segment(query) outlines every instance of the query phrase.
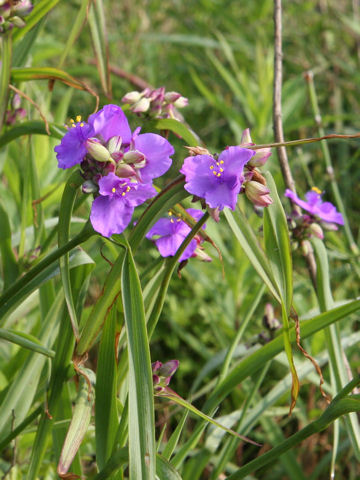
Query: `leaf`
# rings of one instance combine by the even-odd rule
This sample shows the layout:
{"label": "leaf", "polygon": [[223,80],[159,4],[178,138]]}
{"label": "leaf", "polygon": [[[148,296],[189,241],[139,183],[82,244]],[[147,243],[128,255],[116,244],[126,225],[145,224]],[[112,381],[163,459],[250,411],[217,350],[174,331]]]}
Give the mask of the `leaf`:
{"label": "leaf", "polygon": [[103,89],[105,94],[108,98],[111,98],[111,82],[109,64],[109,56],[107,36],[105,18],[104,9],[102,0],[96,0],[96,2],[92,2],[88,19],[91,32],[91,36],[101,83]]}
{"label": "leaf", "polygon": [[161,119],[156,121],[155,128],[162,130],[167,130],[171,131],[186,141],[189,146],[195,147],[201,144],[201,141],[193,131],[183,123],[175,119]]}
{"label": "leaf", "polygon": [[117,400],[117,374],[116,351],[116,308],[113,307],[104,324],[101,337],[97,366],[95,417],[96,458],[98,469],[101,470],[105,467],[106,461],[110,458],[113,448],[118,426],[118,420],[116,404]]}
{"label": "leaf", "polygon": [[9,286],[13,284],[19,274],[19,270],[12,247],[11,240],[11,235],[10,224],[7,213],[1,201],[0,202],[0,223],[1,227],[0,232],[0,247],[2,263],[2,268],[4,284],[5,291]]}
{"label": "leaf", "polygon": [[126,329],[129,361],[129,478],[153,479],[155,475],[155,433],[152,372],[142,293],[139,280],[130,248],[128,246],[124,257],[121,279],[122,296]]}
{"label": "leaf", "polygon": [[[4,146],[12,141],[25,135],[34,135],[32,134],[48,135],[43,121],[27,121],[20,124],[9,129],[1,135],[0,140],[0,147]],[[58,139],[62,138],[66,132],[66,128],[49,123],[49,128],[51,136]]]}

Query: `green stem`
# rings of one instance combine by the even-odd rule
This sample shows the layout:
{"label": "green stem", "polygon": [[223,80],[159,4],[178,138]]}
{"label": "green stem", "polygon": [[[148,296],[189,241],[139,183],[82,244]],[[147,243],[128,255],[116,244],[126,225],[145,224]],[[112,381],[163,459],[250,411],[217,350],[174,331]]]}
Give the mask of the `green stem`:
{"label": "green stem", "polygon": [[10,78],[11,72],[12,50],[12,40],[11,33],[8,33],[3,36],[2,41],[2,55],[0,73],[0,132],[1,132],[5,120],[5,116],[8,102],[8,98]]}
{"label": "green stem", "polygon": [[27,283],[33,279],[47,267],[58,259],[63,255],[73,249],[73,248],[89,239],[95,233],[89,221],[84,227],[81,232],[65,245],[51,253],[38,263],[27,273],[16,281],[11,287],[6,290],[0,298],[0,319],[4,319],[4,316],[12,306],[12,298],[19,290],[27,285]]}
{"label": "green stem", "polygon": [[[336,206],[343,216],[344,220],[344,230],[347,241],[353,253],[358,255],[359,250],[356,244],[351,231],[343,202],[334,174],[334,170],[328,145],[326,141],[321,140],[321,146],[325,162],[326,170],[330,178],[330,183]],[[319,134],[322,138],[326,135],[322,124],[322,119],[320,110],[312,72],[307,72],[306,79],[309,90],[309,94],[312,107]]]}

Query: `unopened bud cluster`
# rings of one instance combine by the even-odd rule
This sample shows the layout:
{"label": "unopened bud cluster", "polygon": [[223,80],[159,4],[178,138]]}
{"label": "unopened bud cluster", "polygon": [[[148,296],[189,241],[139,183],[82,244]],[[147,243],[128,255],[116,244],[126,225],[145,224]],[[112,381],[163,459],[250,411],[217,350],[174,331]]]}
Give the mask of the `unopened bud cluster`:
{"label": "unopened bud cluster", "polygon": [[177,111],[178,108],[182,108],[188,105],[188,99],[184,97],[179,93],[175,92],[166,92],[164,86],[156,89],[146,88],[142,92],[134,91],[129,92],[122,98],[122,102],[129,105],[132,112],[138,114],[146,114],[153,117],[160,118],[174,118],[179,120],[183,120],[181,116]]}
{"label": "unopened bud cluster", "polygon": [[155,393],[161,393],[168,386],[171,379],[174,374],[178,368],[179,364],[179,360],[171,360],[163,364],[163,363],[159,361],[152,363],[153,382],[154,388]]}
{"label": "unopened bud cluster", "polygon": [[301,215],[294,211],[288,217],[288,221],[289,229],[291,232],[293,240],[292,244],[295,249],[305,240],[313,236],[323,240],[324,236],[322,227],[315,220],[313,216],[306,214]]}
{"label": "unopened bud cluster", "polygon": [[5,33],[13,29],[14,27],[21,28],[25,26],[24,18],[33,10],[33,6],[30,0],[11,0],[13,1],[0,0],[0,34]]}
{"label": "unopened bud cluster", "polygon": [[[264,166],[271,154],[271,149],[268,148],[257,149],[255,154],[245,166],[244,169],[245,182],[243,184],[243,190],[250,201],[257,207],[266,207],[272,203],[272,200],[270,196],[270,190],[267,188],[265,179],[258,170],[258,168]],[[249,129],[248,128],[243,131],[240,147],[250,147],[254,145],[251,138]]]}

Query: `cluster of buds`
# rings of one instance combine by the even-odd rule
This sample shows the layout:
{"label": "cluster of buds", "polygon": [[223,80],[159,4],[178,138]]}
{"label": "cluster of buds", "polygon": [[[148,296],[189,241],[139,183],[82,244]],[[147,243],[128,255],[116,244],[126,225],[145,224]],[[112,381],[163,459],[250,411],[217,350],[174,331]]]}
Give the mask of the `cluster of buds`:
{"label": "cluster of buds", "polygon": [[[314,236],[320,239],[324,238],[323,228],[317,223],[315,218],[311,215],[306,214],[302,214],[302,215],[295,211],[294,210],[288,218],[289,230],[291,231],[294,242],[292,244],[295,249],[305,240]],[[332,229],[332,224],[323,224],[324,228],[331,230],[337,229],[336,227]]]}
{"label": "cluster of buds", "polygon": [[181,121],[182,118],[177,109],[182,108],[188,105],[188,99],[184,97],[179,93],[175,92],[166,92],[164,86],[156,89],[146,88],[141,92],[135,91],[129,92],[123,97],[121,101],[126,104],[130,105],[130,109],[133,113],[140,114],[145,114],[157,118],[174,118]]}
{"label": "cluster of buds", "polygon": [[[242,186],[242,190],[250,201],[256,206],[261,207],[266,207],[272,203],[272,200],[270,196],[270,191],[267,187],[265,178],[261,174],[257,168],[264,166],[271,154],[271,148],[264,148],[256,150],[256,153],[244,167],[244,174],[245,180]],[[250,147],[254,145],[251,138],[249,127],[243,131],[240,147]]]}
{"label": "cluster of buds", "polygon": [[179,364],[179,360],[171,360],[163,364],[163,363],[159,361],[152,363],[153,382],[154,388],[155,393],[160,393],[164,391],[169,384],[172,377],[178,368]]}
{"label": "cluster of buds", "polygon": [[22,119],[26,116],[26,111],[25,109],[21,107],[21,100],[20,96],[16,93],[13,97],[12,101],[11,102],[11,109],[7,110],[6,113],[6,124],[8,125],[12,125]]}
{"label": "cluster of buds", "polygon": [[7,32],[11,30],[15,27],[21,28],[25,26],[24,18],[33,10],[33,6],[30,0],[0,0],[0,34]]}

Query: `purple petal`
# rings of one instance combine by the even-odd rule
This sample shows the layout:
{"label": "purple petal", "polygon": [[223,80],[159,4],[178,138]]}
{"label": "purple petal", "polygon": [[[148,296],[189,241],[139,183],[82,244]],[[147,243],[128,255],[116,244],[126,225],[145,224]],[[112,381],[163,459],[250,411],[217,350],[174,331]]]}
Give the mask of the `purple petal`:
{"label": "purple petal", "polygon": [[[204,214],[204,212],[202,210],[190,208],[185,211],[190,215],[197,221],[199,221],[202,217]],[[205,228],[205,225],[202,227]]]}
{"label": "purple petal", "polygon": [[253,156],[254,156],[256,152],[252,150],[238,146],[228,146],[219,156],[219,161],[224,161],[224,169],[227,175],[236,175],[239,179],[242,175],[243,169]]}
{"label": "purple petal", "polygon": [[180,234],[184,237],[189,233],[191,229],[186,223],[182,221],[178,222],[176,218],[172,222],[170,218],[160,218],[149,231],[146,235],[146,238],[150,239],[154,236],[159,235],[163,236],[168,235]]}
{"label": "purple petal", "polygon": [[127,184],[128,181],[126,179],[120,178],[117,176],[112,172],[107,175],[101,178],[98,183],[99,185],[99,193],[103,196],[108,196],[113,197],[115,192],[113,192],[113,189],[118,190],[119,186],[122,184]]}
{"label": "purple petal", "polygon": [[170,168],[172,161],[170,157],[174,152],[174,149],[170,143],[164,138],[159,135],[150,133],[146,133],[137,136],[134,140],[134,148],[144,154],[146,158],[146,165],[140,171],[142,181],[147,182],[162,175]]}
{"label": "purple petal", "polygon": [[337,211],[335,206],[329,202],[326,202],[320,205],[319,205],[315,214],[320,217],[323,221],[331,223],[336,223],[344,226],[344,222],[343,217],[341,213]]}
{"label": "purple petal", "polygon": [[123,232],[130,222],[134,209],[134,207],[125,202],[122,197],[98,196],[93,202],[91,210],[90,218],[93,228],[98,232],[105,237],[109,237],[114,234],[119,234]]}
{"label": "purple petal", "polygon": [[300,199],[296,194],[296,193],[288,189],[287,188],[284,195],[289,198],[295,203],[305,210],[311,213],[313,213],[313,208],[306,202]]}
{"label": "purple petal", "polygon": [[131,190],[127,193],[125,197],[127,202],[134,207],[140,205],[149,199],[157,195],[158,193],[152,184],[129,183]]}
{"label": "purple petal", "polygon": [[[183,242],[185,238],[182,234],[176,234],[172,235],[169,235],[161,237],[154,241],[162,257],[174,256],[179,248]],[[181,256],[179,260],[180,261],[186,260],[191,257],[197,247],[197,243],[194,238],[187,247]]]}
{"label": "purple petal", "polygon": [[87,122],[94,127],[94,135],[101,136],[106,143],[111,138],[115,136],[121,136],[123,144],[129,144],[131,140],[131,131],[126,116],[120,107],[116,105],[110,104],[104,106],[100,111],[90,116]]}
{"label": "purple petal", "polygon": [[65,169],[73,167],[77,164],[81,163],[87,152],[85,144],[87,139],[93,135],[93,131],[92,126],[86,123],[81,124],[79,123],[69,129],[62,139],[60,145],[58,145],[53,149],[55,150],[59,168]]}

